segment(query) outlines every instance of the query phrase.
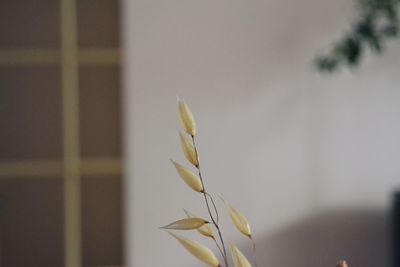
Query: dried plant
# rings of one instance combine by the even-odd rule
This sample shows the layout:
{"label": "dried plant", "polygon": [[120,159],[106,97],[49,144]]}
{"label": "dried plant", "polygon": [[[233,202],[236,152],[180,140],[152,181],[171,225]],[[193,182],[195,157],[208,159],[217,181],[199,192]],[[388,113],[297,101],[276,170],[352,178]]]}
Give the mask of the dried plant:
{"label": "dried plant", "polygon": [[[204,181],[201,171],[198,150],[196,144],[196,125],[194,117],[188,105],[182,100],[178,100],[178,107],[180,124],[184,132],[179,131],[179,136],[184,156],[187,160],[195,169],[197,174],[190,168],[171,160],[178,174],[189,187],[203,196],[209,217],[209,221],[198,216],[184,209],[187,218],[180,219],[165,226],[161,227],[162,229],[175,230],[197,230],[200,234],[213,240],[222,257],[223,266],[219,261],[213,252],[208,248],[195,241],[180,236],[168,231],[175,239],[194,256],[203,262],[211,266],[220,267],[224,266],[229,267],[228,254],[225,243],[219,223],[219,213],[213,197],[205,188]],[[252,237],[249,223],[245,216],[224,199],[222,199],[233,223],[240,232],[251,239],[253,243],[253,250],[255,254],[255,244]],[[249,262],[244,255],[235,245],[231,245],[231,250],[232,260],[235,267],[247,267],[251,266]]]}
{"label": "dried plant", "polygon": [[231,245],[231,251],[233,260],[235,267],[251,267],[251,265],[247,259],[242,253],[235,245]]}
{"label": "dried plant", "polygon": [[[189,252],[198,259],[209,266],[218,267],[229,267],[228,253],[219,223],[219,213],[213,197],[205,188],[204,178],[201,171],[198,149],[196,145],[196,125],[194,117],[187,104],[182,100],[178,100],[178,107],[180,124],[185,134],[179,131],[179,136],[181,143],[183,153],[188,162],[192,164],[197,174],[190,168],[171,160],[178,174],[187,185],[195,191],[202,194],[208,214],[209,220],[204,219],[191,212],[184,210],[186,217],[171,223],[161,228],[166,230],[172,236]],[[234,225],[240,233],[247,237],[251,240],[253,247],[253,263],[255,267],[257,266],[256,255],[256,245],[251,230],[250,224],[243,214],[222,197],[220,197]],[[196,230],[202,235],[213,240],[222,257],[223,265],[220,262],[212,250],[196,241],[177,235],[168,230]],[[244,254],[238,249],[236,245],[230,244],[230,253],[234,267],[250,267],[252,266]],[[345,261],[338,262],[337,267],[348,267]]]}
{"label": "dried plant", "polygon": [[203,262],[211,266],[215,267],[219,267],[221,266],[217,258],[213,252],[208,248],[195,241],[179,236],[170,232],[169,232],[172,236],[178,240],[191,254]]}

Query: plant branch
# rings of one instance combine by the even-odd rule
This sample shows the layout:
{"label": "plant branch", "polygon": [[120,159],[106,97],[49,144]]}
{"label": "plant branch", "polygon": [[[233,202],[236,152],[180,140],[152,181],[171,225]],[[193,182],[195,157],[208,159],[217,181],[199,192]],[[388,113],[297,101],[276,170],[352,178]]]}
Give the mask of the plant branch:
{"label": "plant branch", "polygon": [[212,238],[214,241],[219,251],[220,252],[222,257],[223,257],[223,258],[225,262],[225,256],[220,246],[215,238],[216,237],[212,237]]}
{"label": "plant branch", "polygon": [[212,197],[209,193],[206,192],[206,194],[210,199],[212,203],[214,210],[216,214],[216,222],[219,223],[219,215],[214,201]]}
{"label": "plant branch", "polygon": [[400,1],[396,0],[353,0],[358,4],[359,16],[352,24],[350,29],[341,39],[334,43],[330,52],[315,59],[315,64],[320,71],[331,72],[338,70],[340,66],[345,65],[352,67],[357,66],[365,54],[365,50],[369,49],[373,52],[380,53],[385,49],[385,43],[391,39],[398,38],[400,30],[399,21],[399,11]]}
{"label": "plant branch", "polygon": [[252,237],[251,241],[252,239],[253,247],[253,251],[254,263],[255,267],[258,267],[256,253],[256,244],[254,239]]}
{"label": "plant branch", "polygon": [[227,257],[226,249],[222,235],[220,228],[218,224],[214,218],[211,212],[210,206],[208,200],[207,195],[209,195],[206,191],[204,184],[203,178],[202,177],[199,159],[197,147],[196,145],[194,136],[192,135],[191,137],[197,160],[197,164],[198,163],[196,167],[198,171],[199,176],[203,189],[203,194],[207,208],[209,214],[212,221],[212,222],[217,230],[222,247],[223,251],[223,258],[225,263],[225,267],[229,267]]}

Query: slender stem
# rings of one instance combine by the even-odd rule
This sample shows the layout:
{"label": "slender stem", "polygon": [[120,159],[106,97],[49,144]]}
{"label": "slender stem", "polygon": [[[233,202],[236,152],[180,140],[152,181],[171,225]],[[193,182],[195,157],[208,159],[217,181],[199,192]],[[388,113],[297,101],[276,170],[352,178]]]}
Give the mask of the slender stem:
{"label": "slender stem", "polygon": [[222,250],[220,246],[215,238],[216,237],[212,237],[212,238],[214,241],[216,245],[219,250],[219,252],[220,252],[222,257],[225,259],[225,255],[224,255]]}
{"label": "slender stem", "polygon": [[209,193],[206,192],[206,194],[210,199],[212,203],[214,210],[216,214],[216,222],[219,223],[219,215],[214,201],[212,197]]}
{"label": "slender stem", "polygon": [[218,232],[218,233],[222,246],[225,257],[224,258],[225,266],[228,267],[229,267],[228,263],[226,250],[224,242],[221,231],[218,225],[219,224],[214,223],[216,224],[214,224]]}
{"label": "slender stem", "polygon": [[223,251],[223,258],[225,263],[225,267],[229,267],[227,259],[227,255],[225,246],[221,231],[218,224],[214,218],[211,212],[210,206],[208,201],[207,194],[205,188],[204,183],[201,172],[199,158],[194,136],[192,135],[191,137],[195,152],[196,157],[197,159],[197,163],[198,163],[196,167],[198,171],[199,176],[203,189],[203,194],[207,208],[209,214],[212,221],[212,222],[217,230],[222,247]]}
{"label": "slender stem", "polygon": [[254,239],[252,237],[253,249],[253,255],[254,259],[253,257],[255,267],[259,266],[257,264],[256,249],[256,244]]}

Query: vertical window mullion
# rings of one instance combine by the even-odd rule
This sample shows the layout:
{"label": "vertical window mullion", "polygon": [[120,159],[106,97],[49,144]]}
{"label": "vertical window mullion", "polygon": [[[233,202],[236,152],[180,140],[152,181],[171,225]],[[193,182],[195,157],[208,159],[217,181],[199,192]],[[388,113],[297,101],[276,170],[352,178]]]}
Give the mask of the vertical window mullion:
{"label": "vertical window mullion", "polygon": [[63,143],[64,165],[64,198],[65,220],[65,230],[64,235],[65,241],[65,267],[81,267],[82,263],[81,250],[81,190],[80,172],[79,131],[79,114],[78,59],[77,34],[77,19],[76,0],[61,0],[61,42],[62,64],[63,120]]}

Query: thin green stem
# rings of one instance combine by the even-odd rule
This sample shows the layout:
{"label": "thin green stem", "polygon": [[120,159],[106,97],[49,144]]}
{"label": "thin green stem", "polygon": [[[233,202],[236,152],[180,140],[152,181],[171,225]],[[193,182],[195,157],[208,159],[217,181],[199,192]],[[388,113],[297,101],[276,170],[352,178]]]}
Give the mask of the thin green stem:
{"label": "thin green stem", "polygon": [[198,163],[196,167],[198,171],[199,176],[203,189],[203,194],[207,208],[209,214],[212,221],[212,222],[217,230],[222,247],[223,253],[223,258],[225,263],[225,267],[229,267],[227,257],[226,249],[222,235],[220,228],[218,224],[214,218],[211,212],[210,206],[208,200],[207,195],[209,195],[206,191],[201,171],[198,153],[197,147],[196,145],[194,136],[192,135],[191,137],[195,152],[195,155],[197,159],[197,163]]}

